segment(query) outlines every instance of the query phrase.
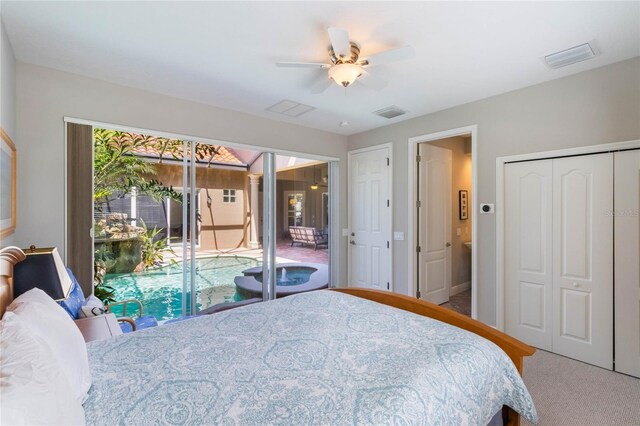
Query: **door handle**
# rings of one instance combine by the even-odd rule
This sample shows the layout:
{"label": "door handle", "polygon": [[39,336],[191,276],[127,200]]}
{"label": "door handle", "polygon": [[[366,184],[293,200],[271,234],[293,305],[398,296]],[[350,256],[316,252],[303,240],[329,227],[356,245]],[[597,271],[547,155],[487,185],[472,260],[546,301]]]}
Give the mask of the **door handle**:
{"label": "door handle", "polygon": [[356,242],[353,240],[351,240],[350,243],[352,245],[356,245]]}
{"label": "door handle", "polygon": [[451,247],[451,243],[449,242],[447,242],[446,245],[446,247]]}

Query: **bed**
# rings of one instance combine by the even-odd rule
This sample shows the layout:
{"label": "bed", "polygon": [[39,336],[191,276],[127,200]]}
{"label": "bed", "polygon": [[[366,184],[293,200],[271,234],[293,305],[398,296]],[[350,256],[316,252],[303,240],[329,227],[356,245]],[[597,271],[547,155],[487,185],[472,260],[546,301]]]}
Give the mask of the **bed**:
{"label": "bed", "polygon": [[[404,296],[362,289],[347,288],[303,293],[274,301],[256,304],[90,343],[87,347],[93,381],[84,407],[87,424],[391,424],[489,424],[499,413],[506,424],[519,424],[520,416],[537,423],[535,407],[521,379],[522,357],[533,353],[533,349],[483,324],[437,306]],[[6,263],[15,260],[3,252],[0,256],[0,275],[8,275]]]}

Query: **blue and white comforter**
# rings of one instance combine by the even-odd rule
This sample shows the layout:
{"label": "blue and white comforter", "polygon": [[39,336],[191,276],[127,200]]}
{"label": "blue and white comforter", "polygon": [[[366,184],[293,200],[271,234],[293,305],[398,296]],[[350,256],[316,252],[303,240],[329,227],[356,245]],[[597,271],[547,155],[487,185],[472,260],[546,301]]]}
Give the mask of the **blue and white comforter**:
{"label": "blue and white comforter", "polygon": [[276,424],[296,425],[309,424],[341,425],[346,424],[485,425],[503,405],[508,405],[532,422],[537,422],[535,406],[516,369],[505,353],[492,343],[476,335],[438,321],[344,294],[325,290],[297,295],[120,336],[88,344],[93,383],[85,407],[87,424],[194,424],[253,425]]}

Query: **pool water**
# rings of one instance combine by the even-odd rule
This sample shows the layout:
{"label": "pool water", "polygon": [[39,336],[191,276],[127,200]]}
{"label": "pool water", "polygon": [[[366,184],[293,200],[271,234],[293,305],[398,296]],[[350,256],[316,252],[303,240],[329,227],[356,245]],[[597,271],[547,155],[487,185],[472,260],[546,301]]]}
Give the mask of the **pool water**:
{"label": "pool water", "polygon": [[[305,267],[289,267],[285,268],[277,268],[276,273],[276,284],[279,286],[294,286],[302,284],[308,282],[310,277],[317,269],[313,268]],[[256,280],[262,283],[263,281],[263,277],[262,273],[260,273],[255,275]],[[283,269],[286,269],[286,278],[287,279],[283,280]]]}
{"label": "pool water", "polygon": [[[163,320],[182,316],[182,264],[177,264],[135,273],[105,275],[105,284],[114,288],[116,300],[136,299],[142,302],[144,315],[153,315],[159,320]],[[221,256],[196,259],[196,310],[198,311],[217,303],[237,301],[242,299],[235,292],[234,277],[242,275],[242,270],[258,266],[262,263],[252,258],[236,256]],[[187,310],[190,311],[190,301],[187,295]],[[187,276],[191,272],[187,267]],[[115,309],[116,314],[121,313]]]}

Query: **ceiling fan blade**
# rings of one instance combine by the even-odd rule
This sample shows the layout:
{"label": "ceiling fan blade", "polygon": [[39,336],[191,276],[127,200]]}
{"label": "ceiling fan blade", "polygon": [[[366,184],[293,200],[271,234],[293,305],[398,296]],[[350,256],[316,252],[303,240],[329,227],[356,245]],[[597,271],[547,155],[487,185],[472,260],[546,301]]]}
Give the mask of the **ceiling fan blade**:
{"label": "ceiling fan blade", "polygon": [[398,48],[392,49],[377,53],[370,56],[359,61],[363,66],[373,66],[405,60],[413,58],[415,55],[415,51],[413,47],[409,46],[405,46]]}
{"label": "ceiling fan blade", "polygon": [[316,82],[312,85],[310,92],[312,94],[320,94],[322,93],[329,88],[332,83],[333,85],[333,80],[328,77],[328,75],[324,74],[322,76],[318,78]]}
{"label": "ceiling fan blade", "polygon": [[278,62],[277,61],[276,66],[280,67],[303,68],[328,68],[331,66],[328,64],[321,63],[299,62]]}
{"label": "ceiling fan blade", "polygon": [[380,90],[387,86],[388,83],[384,80],[371,74],[364,70],[362,70],[362,75],[355,80],[365,86],[374,90]]}
{"label": "ceiling fan blade", "polygon": [[337,57],[344,57],[349,58],[351,55],[351,49],[349,37],[349,33],[345,30],[340,28],[332,27],[328,29],[329,36],[334,52]]}

